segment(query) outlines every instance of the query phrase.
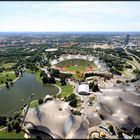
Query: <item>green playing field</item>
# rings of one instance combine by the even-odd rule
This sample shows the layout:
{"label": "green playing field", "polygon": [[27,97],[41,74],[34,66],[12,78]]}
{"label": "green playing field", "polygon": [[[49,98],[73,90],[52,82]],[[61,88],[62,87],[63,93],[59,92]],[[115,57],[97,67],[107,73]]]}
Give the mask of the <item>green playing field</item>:
{"label": "green playing field", "polygon": [[67,68],[66,66],[66,71],[71,71],[75,72],[76,71],[85,72],[85,70],[86,66],[68,66]]}

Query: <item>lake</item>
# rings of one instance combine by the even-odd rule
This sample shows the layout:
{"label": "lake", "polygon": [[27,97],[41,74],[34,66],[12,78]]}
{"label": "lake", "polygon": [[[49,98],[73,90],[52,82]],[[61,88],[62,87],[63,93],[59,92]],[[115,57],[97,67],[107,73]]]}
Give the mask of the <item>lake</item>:
{"label": "lake", "polygon": [[35,75],[34,74],[30,74],[25,72],[24,74],[23,72],[23,77],[21,77],[15,82],[13,86],[9,86],[11,87],[8,89],[4,87],[0,88],[0,114],[6,114],[8,115],[20,109],[24,105],[31,95],[33,92],[34,94],[32,101],[33,100],[44,97],[46,95],[50,95],[57,94],[59,91],[60,90],[56,87],[52,85],[45,85],[39,82],[35,79]]}

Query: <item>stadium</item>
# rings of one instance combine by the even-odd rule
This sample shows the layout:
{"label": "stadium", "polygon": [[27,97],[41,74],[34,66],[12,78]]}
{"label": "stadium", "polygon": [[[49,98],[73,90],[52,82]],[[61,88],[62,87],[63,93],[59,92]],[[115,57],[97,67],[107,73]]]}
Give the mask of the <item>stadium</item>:
{"label": "stadium", "polygon": [[52,68],[58,69],[61,71],[59,72],[66,73],[76,74],[77,71],[81,73],[93,72],[94,70],[94,72],[98,70],[97,66],[98,64],[98,59],[93,56],[76,55],[75,55],[63,55],[61,56],[57,59],[55,59],[50,61]]}

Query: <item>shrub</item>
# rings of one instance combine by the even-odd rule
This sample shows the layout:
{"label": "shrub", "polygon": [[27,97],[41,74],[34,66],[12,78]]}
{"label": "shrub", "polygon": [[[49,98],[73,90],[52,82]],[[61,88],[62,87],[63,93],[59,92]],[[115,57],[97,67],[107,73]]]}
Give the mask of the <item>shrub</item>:
{"label": "shrub", "polygon": [[8,132],[12,132],[13,128],[12,129],[12,124],[10,123],[7,124],[8,130]]}
{"label": "shrub", "polygon": [[118,80],[115,82],[118,84],[123,82],[124,81]]}
{"label": "shrub", "polygon": [[15,112],[13,116],[13,120],[14,120],[20,117],[21,113],[19,112]]}
{"label": "shrub", "polygon": [[74,94],[69,95],[66,99],[66,101],[70,101],[76,98],[76,95]]}
{"label": "shrub", "polygon": [[10,122],[11,120],[12,122],[12,117],[11,116],[8,118]]}
{"label": "shrub", "polygon": [[72,111],[72,114],[77,115],[81,115],[80,111]]}
{"label": "shrub", "polygon": [[5,115],[1,115],[0,118],[0,125],[4,125],[4,127],[7,123],[7,117]]}
{"label": "shrub", "polygon": [[95,92],[99,91],[99,88],[97,84],[96,84],[92,87],[92,91]]}
{"label": "shrub", "polygon": [[123,137],[122,133],[123,132],[119,130],[117,133],[118,137],[118,138],[122,138]]}
{"label": "shrub", "polygon": [[110,126],[108,127],[110,132],[113,133],[114,131],[114,129],[112,125],[108,125]]}
{"label": "shrub", "polygon": [[38,104],[42,104],[43,103],[43,99],[39,99],[38,102]]}
{"label": "shrub", "polygon": [[73,107],[77,107],[77,99],[75,98],[71,100],[69,104],[69,105]]}

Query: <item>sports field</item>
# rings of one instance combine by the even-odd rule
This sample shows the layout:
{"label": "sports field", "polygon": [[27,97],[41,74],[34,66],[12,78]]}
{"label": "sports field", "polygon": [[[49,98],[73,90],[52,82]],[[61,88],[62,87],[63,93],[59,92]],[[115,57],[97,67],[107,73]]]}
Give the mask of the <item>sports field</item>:
{"label": "sports field", "polygon": [[82,72],[85,72],[85,66],[68,66],[68,68],[67,66],[65,70],[68,71],[74,71],[75,73],[75,70]]}
{"label": "sports field", "polygon": [[94,63],[87,60],[81,59],[72,59],[68,60],[65,60],[61,62],[60,62],[57,64],[55,65],[60,68],[60,71],[65,71],[75,73],[77,71],[81,72],[82,73],[92,71],[96,69],[96,65]]}

